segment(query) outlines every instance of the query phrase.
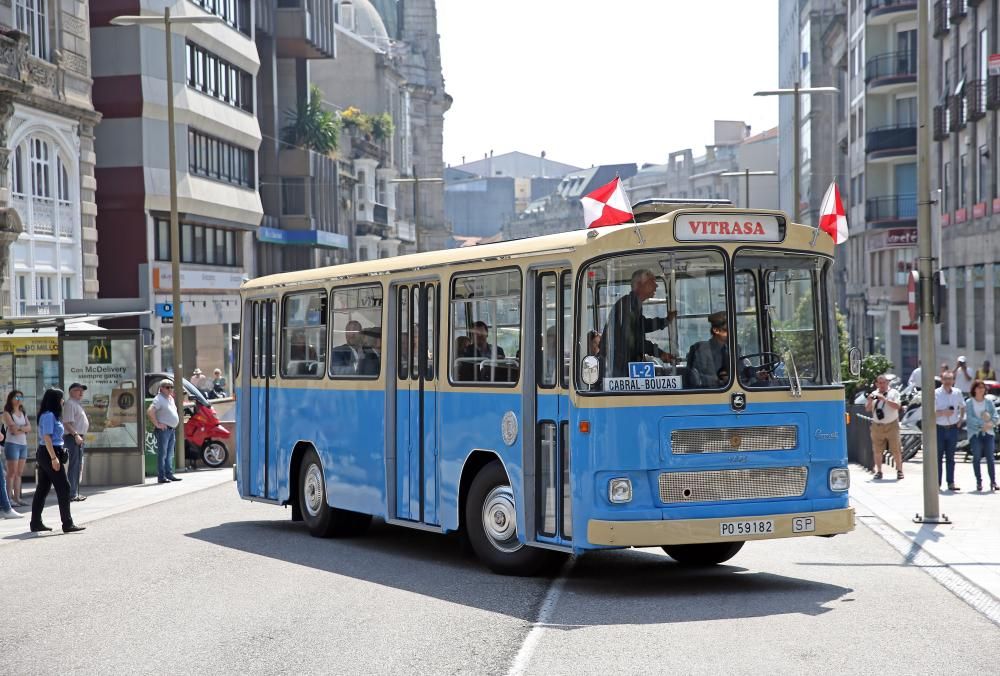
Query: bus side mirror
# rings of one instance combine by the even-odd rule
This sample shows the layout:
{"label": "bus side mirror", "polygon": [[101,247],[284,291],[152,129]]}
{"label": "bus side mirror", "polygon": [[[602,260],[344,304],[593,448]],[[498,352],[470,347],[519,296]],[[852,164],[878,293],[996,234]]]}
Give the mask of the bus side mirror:
{"label": "bus side mirror", "polygon": [[593,356],[587,356],[582,360],[581,379],[586,385],[591,386],[598,382],[599,375],[599,362],[597,358]]}
{"label": "bus side mirror", "polygon": [[857,347],[852,347],[849,352],[849,367],[850,373],[854,378],[858,378],[861,373],[861,361],[862,363],[861,350]]}

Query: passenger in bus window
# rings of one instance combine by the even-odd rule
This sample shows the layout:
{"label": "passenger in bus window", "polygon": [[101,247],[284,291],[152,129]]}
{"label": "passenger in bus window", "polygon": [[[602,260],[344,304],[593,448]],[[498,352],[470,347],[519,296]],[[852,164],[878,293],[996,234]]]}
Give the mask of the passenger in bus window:
{"label": "passenger in bus window", "polygon": [[[366,349],[364,345],[364,337],[362,333],[362,326],[358,320],[350,320],[345,327],[345,343],[334,348],[331,355],[331,362],[334,375],[362,375],[362,365],[371,353],[370,348]],[[377,355],[373,358],[378,359]]]}
{"label": "passenger in bus window", "polygon": [[379,327],[364,329],[362,332],[362,358],[358,366],[357,375],[378,376],[380,371],[381,349],[381,332]]}
{"label": "passenger in bus window", "polygon": [[676,311],[671,311],[664,318],[646,318],[642,312],[642,303],[656,295],[657,279],[650,269],[641,269],[632,274],[631,281],[631,292],[616,301],[608,316],[608,320],[602,333],[599,354],[604,366],[604,377],[629,377],[629,362],[645,361],[644,354],[655,356],[666,362],[672,362],[674,357],[646,339],[646,334],[664,329],[676,316]]}
{"label": "passenger in bus window", "polygon": [[589,330],[587,336],[587,355],[592,356],[597,356],[600,351],[601,340],[602,338],[600,333],[594,330]]}
{"label": "passenger in bus window", "polygon": [[317,360],[317,351],[315,346],[308,344],[305,331],[301,329],[297,329],[290,335],[289,360],[298,361],[308,360],[313,361]]}
{"label": "passenger in bus window", "polygon": [[694,344],[689,354],[688,365],[688,379],[690,387],[707,388],[719,388],[729,383],[729,362],[728,321],[726,311],[720,311],[709,315],[708,320],[710,324],[711,338]]}
{"label": "passenger in bus window", "polygon": [[462,354],[463,357],[472,358],[491,359],[489,358],[501,359],[505,358],[504,350],[498,346],[495,347],[488,342],[489,331],[489,327],[485,322],[480,320],[473,323],[471,333],[471,343]]}

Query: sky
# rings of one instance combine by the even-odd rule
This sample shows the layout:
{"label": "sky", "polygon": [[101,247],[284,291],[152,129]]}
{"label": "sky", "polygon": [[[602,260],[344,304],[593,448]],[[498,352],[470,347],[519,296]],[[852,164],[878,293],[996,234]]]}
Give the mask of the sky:
{"label": "sky", "polygon": [[671,151],[692,147],[698,155],[713,141],[713,119],[746,120],[754,134],[778,125],[777,97],[753,97],[753,92],[778,86],[778,1],[766,0],[437,0],[438,24],[446,91],[455,99],[444,120],[444,160],[452,166],[480,159],[492,150],[497,155],[516,150],[535,155],[544,150],[548,159],[583,167],[615,163],[664,163]]}

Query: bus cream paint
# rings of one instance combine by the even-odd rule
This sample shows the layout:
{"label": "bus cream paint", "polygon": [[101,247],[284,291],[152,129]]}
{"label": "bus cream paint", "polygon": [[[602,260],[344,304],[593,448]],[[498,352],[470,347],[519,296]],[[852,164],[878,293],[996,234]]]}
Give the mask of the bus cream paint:
{"label": "bus cream paint", "polygon": [[516,656],[508,672],[508,676],[518,676],[527,673],[533,655],[547,626],[570,573],[575,559],[570,559],[562,568],[547,592],[539,609],[537,617]]}

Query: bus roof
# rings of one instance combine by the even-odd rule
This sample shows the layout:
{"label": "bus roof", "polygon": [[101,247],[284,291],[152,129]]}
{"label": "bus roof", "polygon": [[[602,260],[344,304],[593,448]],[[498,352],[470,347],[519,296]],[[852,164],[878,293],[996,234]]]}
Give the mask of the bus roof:
{"label": "bus roof", "polygon": [[[445,265],[540,255],[561,252],[567,253],[613,233],[638,228],[642,231],[659,227],[671,221],[675,212],[696,210],[700,207],[685,201],[684,207],[673,207],[666,213],[662,203],[652,208],[662,213],[650,221],[604,227],[594,230],[583,229],[554,234],[459,248],[433,251],[270,275],[249,280],[242,285],[242,290],[249,290],[300,285],[314,282],[382,275],[389,273],[440,267]],[[810,226],[788,223],[785,241],[811,238],[815,229]],[[711,209],[711,213],[769,213],[784,216],[783,212],[736,209],[715,204],[716,208]],[[829,240],[829,246],[818,247],[818,253],[829,253],[833,243]]]}

